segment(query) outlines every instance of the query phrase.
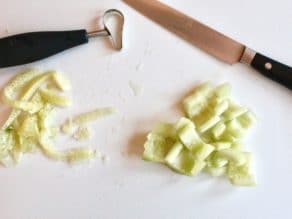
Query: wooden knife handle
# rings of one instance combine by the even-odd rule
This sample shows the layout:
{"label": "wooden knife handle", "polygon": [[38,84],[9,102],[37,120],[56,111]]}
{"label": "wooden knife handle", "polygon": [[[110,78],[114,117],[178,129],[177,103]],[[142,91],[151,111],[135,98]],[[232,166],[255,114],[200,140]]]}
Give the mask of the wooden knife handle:
{"label": "wooden knife handle", "polygon": [[292,90],[292,68],[288,66],[274,60],[263,55],[259,53],[256,53],[253,59],[250,64],[253,68],[257,70],[262,74],[273,80],[278,82],[290,89]]}

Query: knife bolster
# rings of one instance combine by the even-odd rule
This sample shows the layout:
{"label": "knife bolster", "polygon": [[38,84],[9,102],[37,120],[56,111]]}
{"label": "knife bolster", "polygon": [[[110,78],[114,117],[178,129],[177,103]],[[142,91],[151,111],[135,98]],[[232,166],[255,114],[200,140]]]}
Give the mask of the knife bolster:
{"label": "knife bolster", "polygon": [[256,53],[257,52],[253,50],[247,47],[246,47],[241,58],[240,62],[241,62],[245,64],[251,65],[251,64],[255,57]]}

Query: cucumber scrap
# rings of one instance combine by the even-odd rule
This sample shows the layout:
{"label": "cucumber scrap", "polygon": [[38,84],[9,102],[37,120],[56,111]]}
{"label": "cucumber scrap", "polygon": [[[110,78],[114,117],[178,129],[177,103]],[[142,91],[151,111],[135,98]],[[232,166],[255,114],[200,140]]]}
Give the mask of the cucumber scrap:
{"label": "cucumber scrap", "polygon": [[74,134],[73,138],[74,137],[77,140],[86,140],[90,138],[91,134],[91,132],[89,128],[85,126],[80,126]]}
{"label": "cucumber scrap", "polygon": [[241,186],[256,186],[255,174],[252,172],[251,161],[251,153],[244,151],[242,141],[249,128],[256,123],[256,118],[254,114],[246,108],[238,105],[231,98],[231,86],[227,83],[214,87],[210,82],[206,82],[197,87],[194,92],[183,101],[184,111],[186,116],[179,119],[177,123],[159,123],[154,130],[148,134],[144,147],[143,160],[155,162],[164,164],[176,172],[189,176],[194,176],[204,172],[217,177],[226,175],[232,185]]}
{"label": "cucumber scrap", "polygon": [[83,140],[89,138],[90,132],[87,127],[79,125],[89,121],[113,112],[113,108],[97,109],[90,113],[86,113],[79,116],[74,119],[75,124],[73,126],[73,120],[69,119],[67,123],[60,128],[54,124],[55,118],[55,112],[57,107],[68,107],[71,103],[71,99],[61,94],[64,91],[70,90],[71,86],[69,80],[59,73],[55,71],[42,72],[35,70],[29,70],[16,75],[7,85],[3,90],[3,95],[2,97],[3,103],[11,107],[12,111],[0,130],[0,162],[4,165],[12,163],[17,164],[20,160],[23,154],[36,152],[38,150],[42,151],[44,155],[55,160],[59,160],[71,163],[92,159],[98,156],[98,151],[86,148],[78,148],[61,151],[54,148],[54,138],[60,130],[69,133],[76,126],[77,130],[75,137],[79,140]]}

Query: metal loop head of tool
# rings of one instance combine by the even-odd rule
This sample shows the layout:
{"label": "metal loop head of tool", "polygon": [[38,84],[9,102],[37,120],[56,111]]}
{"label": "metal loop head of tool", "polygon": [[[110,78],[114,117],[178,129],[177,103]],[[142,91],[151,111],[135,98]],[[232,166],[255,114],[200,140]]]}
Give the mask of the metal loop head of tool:
{"label": "metal loop head of tool", "polygon": [[123,48],[123,34],[124,20],[124,16],[122,12],[116,9],[110,9],[105,12],[103,16],[103,21],[104,29],[100,30],[98,30],[87,33],[88,38],[90,38],[102,36],[109,36],[115,49],[120,50]]}

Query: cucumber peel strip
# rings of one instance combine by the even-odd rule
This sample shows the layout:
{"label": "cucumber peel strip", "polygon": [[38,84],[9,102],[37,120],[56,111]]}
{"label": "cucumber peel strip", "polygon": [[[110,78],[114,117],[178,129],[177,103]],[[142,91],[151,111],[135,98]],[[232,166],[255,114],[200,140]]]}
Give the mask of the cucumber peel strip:
{"label": "cucumber peel strip", "polygon": [[[12,107],[12,108],[21,110],[26,111],[32,114],[40,110],[41,106],[40,104],[29,101],[28,101],[44,82],[51,76],[50,73],[45,73],[38,76],[33,77],[35,74],[34,70],[30,75],[29,73],[31,72],[27,72],[28,75],[24,74],[17,77],[9,84],[4,88],[4,92],[3,99],[4,103]],[[24,86],[24,85],[28,85],[26,89],[22,94],[19,100],[14,99],[15,93],[16,93],[18,88]],[[32,79],[28,82],[27,79]],[[27,76],[31,76],[33,78],[31,78]]]}
{"label": "cucumber peel strip", "polygon": [[73,119],[73,123],[78,125],[82,125],[100,118],[108,116],[112,114],[116,113],[116,111],[115,109],[111,107],[106,107],[108,108],[99,108],[89,112],[85,113],[79,115],[74,118]]}
{"label": "cucumber peel strip", "polygon": [[42,136],[39,143],[42,150],[45,155],[50,158],[56,160],[64,161],[70,163],[83,161],[93,159],[96,157],[96,151],[94,150],[81,148],[71,149],[67,151],[59,151],[55,149],[54,148],[44,136]]}
{"label": "cucumber peel strip", "polygon": [[71,105],[72,104],[71,100],[67,97],[63,96],[61,96],[57,93],[51,90],[47,89],[40,89],[40,94],[45,101],[52,104],[53,105],[61,107],[67,107]]}
{"label": "cucumber peel strip", "polygon": [[[23,154],[35,152],[39,149],[48,157],[57,160],[65,161],[70,163],[92,159],[97,155],[95,150],[83,148],[70,149],[66,151],[58,151],[53,146],[53,142],[54,138],[58,132],[59,128],[53,125],[55,108],[56,106],[63,107],[69,106],[71,102],[69,98],[61,95],[55,91],[45,88],[46,84],[58,88],[60,92],[71,89],[69,80],[55,71],[43,72],[35,70],[30,70],[16,75],[7,85],[4,89],[2,98],[4,103],[13,108],[10,115],[0,130],[0,162],[4,164],[10,164],[12,160],[15,164],[19,162]],[[84,114],[77,119],[77,123],[83,123],[106,114],[109,114],[109,110],[104,109],[100,111],[96,110],[92,113]],[[88,129],[83,129],[79,137],[82,138],[87,138],[89,133]]]}
{"label": "cucumber peel strip", "polygon": [[64,76],[64,75],[58,72],[54,71],[52,71],[52,79],[54,83],[60,91],[67,91],[71,89],[71,85],[69,80],[65,77]]}

